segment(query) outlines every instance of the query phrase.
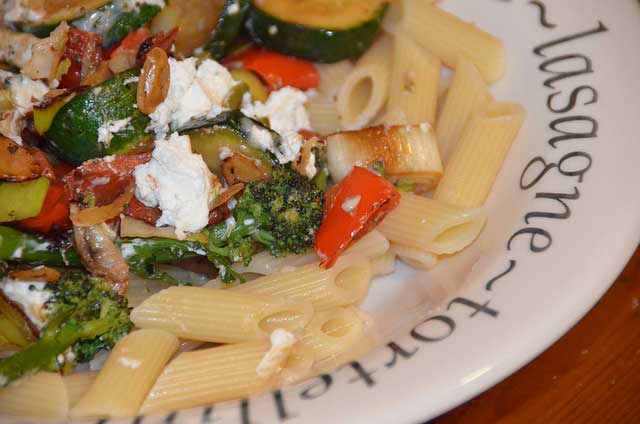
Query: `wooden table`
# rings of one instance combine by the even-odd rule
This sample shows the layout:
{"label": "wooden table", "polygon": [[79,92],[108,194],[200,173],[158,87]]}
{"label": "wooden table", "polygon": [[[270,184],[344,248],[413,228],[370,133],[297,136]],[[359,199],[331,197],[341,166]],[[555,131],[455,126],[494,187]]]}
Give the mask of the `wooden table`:
{"label": "wooden table", "polygon": [[580,323],[539,357],[512,376],[478,397],[450,412],[434,420],[429,424],[522,423],[528,424],[537,423],[596,423],[601,424],[640,423],[640,249],[638,249],[625,269],[607,293]]}

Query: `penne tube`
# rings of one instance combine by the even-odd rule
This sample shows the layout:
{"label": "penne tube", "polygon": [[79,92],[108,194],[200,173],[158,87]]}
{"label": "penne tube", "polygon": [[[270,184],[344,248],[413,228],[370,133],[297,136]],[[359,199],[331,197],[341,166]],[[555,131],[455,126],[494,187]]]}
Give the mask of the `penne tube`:
{"label": "penne tube", "polygon": [[405,1],[402,26],[411,36],[425,48],[441,59],[448,67],[455,68],[458,57],[464,57],[472,62],[478,69],[488,83],[498,81],[503,76],[506,64],[506,55],[504,46],[500,39],[480,29],[472,23],[467,22],[454,15],[447,12],[438,7],[422,1]]}
{"label": "penne tube", "polygon": [[301,339],[295,346],[279,378],[281,384],[292,384],[305,378],[333,370],[339,366],[362,355],[372,347],[372,341],[366,332],[364,315],[355,307],[351,306],[330,309],[317,313],[306,329]]}
{"label": "penne tube", "polygon": [[525,114],[524,110],[518,103],[502,103],[496,102],[490,104],[487,108],[473,117],[465,129],[447,164],[444,176],[434,194],[434,199],[449,204],[467,208],[476,208],[483,205],[503,164],[505,158],[523,123]]}
{"label": "penne tube", "polygon": [[323,94],[317,93],[313,95],[310,95],[306,104],[306,109],[309,116],[311,127],[314,131],[321,135],[330,134],[340,130],[340,118],[336,106],[335,100],[332,98]]}
{"label": "penne tube", "polygon": [[387,116],[384,124],[418,124],[427,122],[435,126],[441,64],[440,60],[417,44],[414,40],[403,31],[399,31],[394,38],[394,55],[390,82],[389,97],[387,105]]}
{"label": "penne tube", "polygon": [[319,83],[318,92],[322,94],[325,97],[334,101],[337,94],[347,77],[354,68],[354,64],[349,59],[335,63],[329,64],[318,63],[314,64],[319,74]]}
{"label": "penne tube", "polygon": [[372,121],[387,101],[389,88],[389,78],[391,70],[389,58],[391,57],[393,46],[391,39],[387,37],[382,37],[361,57],[338,91],[336,107],[341,118],[341,127],[348,129],[356,129],[364,127]]}
{"label": "penne tube", "polygon": [[476,67],[470,61],[459,57],[453,78],[437,122],[436,134],[442,159],[446,163],[471,116],[479,112],[485,107],[490,98],[488,87]]}
{"label": "penne tube", "polygon": [[66,419],[69,407],[68,397],[62,377],[58,373],[44,372],[26,376],[1,389],[0,390],[0,416],[11,417],[23,417],[49,419]]}
{"label": "penne tube", "polygon": [[128,334],[117,343],[106,362],[88,391],[70,411],[70,416],[76,418],[123,417],[132,416],[136,414],[154,383],[171,357],[176,353],[180,345],[178,338],[170,333],[158,330],[139,330]]}
{"label": "penne tube", "polygon": [[372,276],[369,260],[359,256],[345,255],[332,267],[328,269],[321,268],[318,263],[315,263],[297,268],[293,271],[275,273],[228,289],[236,293],[282,296],[288,299],[312,303],[317,310],[358,303],[366,296]]}
{"label": "penne tube", "polygon": [[138,328],[152,328],[164,330],[183,338],[187,339],[221,343],[234,343],[252,340],[267,340],[272,329],[273,322],[284,322],[279,326],[289,331],[294,331],[304,328],[313,315],[313,306],[304,299],[279,297],[274,293],[268,293],[261,289],[253,293],[237,290],[254,283],[250,282],[231,289],[222,289],[182,286],[168,288],[150,297],[132,311],[131,319]]}
{"label": "penne tube", "polygon": [[327,137],[327,157],[328,167],[333,179],[339,181],[346,177],[356,165],[366,167],[370,166],[376,162],[382,162],[386,176],[418,185],[422,191],[427,191],[434,187],[442,176],[443,169],[433,128],[427,123],[419,125],[397,126],[379,126],[357,131],[341,132]]}
{"label": "penne tube", "polygon": [[267,340],[258,342],[246,342],[181,353],[166,367],[152,388],[141,408],[140,413],[145,414],[167,412],[237,398],[246,397],[272,387],[275,382],[275,376],[287,359],[287,355],[281,356],[279,364],[273,364],[264,372],[258,372],[258,368],[270,349],[270,344]]}
{"label": "penne tube", "polygon": [[396,251],[389,249],[386,253],[380,256],[371,259],[372,274],[374,277],[387,275],[391,274],[395,271],[396,255]]}
{"label": "penne tube", "polygon": [[393,245],[398,244],[418,249],[438,255],[455,253],[465,248],[475,240],[484,226],[486,217],[483,211],[476,209],[469,209],[446,204],[435,200],[409,193],[402,193],[401,201],[397,208],[387,215],[377,228]]}
{"label": "penne tube", "polygon": [[66,390],[70,407],[73,407],[87,392],[95,380],[98,374],[98,371],[89,371],[85,372],[75,372],[71,374],[63,376],[63,380]]}
{"label": "penne tube", "polygon": [[413,267],[418,269],[429,270],[434,268],[438,264],[439,260],[438,256],[430,252],[425,251],[425,250],[398,244],[394,244],[391,249],[397,256],[400,260]]}

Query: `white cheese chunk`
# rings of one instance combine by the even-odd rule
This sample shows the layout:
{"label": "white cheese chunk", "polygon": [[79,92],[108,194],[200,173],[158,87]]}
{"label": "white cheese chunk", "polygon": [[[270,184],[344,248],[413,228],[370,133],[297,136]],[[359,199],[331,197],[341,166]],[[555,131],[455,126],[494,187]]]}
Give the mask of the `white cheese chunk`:
{"label": "white cheese chunk", "polygon": [[53,296],[51,291],[46,289],[46,283],[35,281],[28,281],[5,279],[2,284],[2,292],[8,299],[19,305],[27,317],[36,327],[41,328],[46,324],[47,318],[47,309],[44,304]]}
{"label": "white cheese chunk", "polygon": [[132,117],[114,121],[108,121],[98,128],[98,139],[97,141],[105,146],[105,148],[109,148],[112,139],[114,135],[126,128],[130,124]]}
{"label": "white cheese chunk", "polygon": [[237,83],[226,68],[211,59],[206,59],[197,66],[197,59],[192,57],[182,61],[171,58],[169,59],[170,71],[170,83],[167,98],[156,108],[155,112],[150,115],[151,123],[147,129],[154,131],[158,138],[163,138],[173,129],[181,126],[194,119],[214,117],[224,110],[223,102],[229,92]]}
{"label": "white cheese chunk", "polygon": [[305,105],[308,100],[307,95],[303,91],[288,86],[271,93],[266,103],[256,102],[250,107],[245,108],[246,104],[243,101],[243,108],[242,112],[249,116],[256,117],[260,119],[267,118],[270,126],[275,132],[282,133],[288,131],[298,131],[311,128],[308,114]]}
{"label": "white cheese chunk", "polygon": [[256,371],[259,377],[267,377],[277,372],[286,360],[293,346],[296,342],[296,337],[291,333],[283,329],[276,329],[270,335],[271,346],[258,365]]}
{"label": "white cheese chunk", "polygon": [[26,124],[24,118],[27,114],[33,110],[33,106],[41,101],[49,89],[42,81],[35,81],[23,75],[15,75],[5,71],[0,71],[0,79],[6,81],[9,86],[12,102],[14,106],[13,111],[3,116],[0,122],[0,134],[1,134],[19,144],[22,144],[21,134]]}
{"label": "white cheese chunk", "polygon": [[136,186],[135,195],[143,204],[149,207],[159,207],[162,213],[156,224],[158,226],[169,225],[175,227],[177,237],[184,240],[187,232],[196,232],[207,226],[209,213],[209,206],[220,191],[220,186],[209,170],[201,155],[192,153],[191,148],[190,138],[173,133],[169,140],[156,140],[151,160],[147,163],[137,166],[134,171]]}

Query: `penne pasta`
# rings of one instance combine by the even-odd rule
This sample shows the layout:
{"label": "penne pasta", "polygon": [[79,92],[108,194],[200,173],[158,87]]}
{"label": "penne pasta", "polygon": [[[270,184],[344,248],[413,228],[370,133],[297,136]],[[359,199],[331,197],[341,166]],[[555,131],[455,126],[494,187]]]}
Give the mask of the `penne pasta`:
{"label": "penne pasta", "polygon": [[[274,377],[282,366],[269,368],[268,372],[258,373],[257,369],[270,348],[268,340],[259,342],[247,342],[181,353],[165,368],[142,405],[140,412],[146,414],[172,411],[235,398],[246,397],[271,387],[274,383]],[[284,363],[288,359],[284,356],[279,359]]]}
{"label": "penne pasta", "polygon": [[340,118],[336,106],[335,100],[331,97],[317,92],[316,94],[310,95],[306,104],[306,109],[308,113],[312,129],[320,135],[324,135],[339,131],[340,127]]}
{"label": "penne pasta", "polygon": [[417,44],[410,36],[403,31],[399,31],[394,38],[394,55],[390,82],[389,97],[387,104],[387,116],[384,124],[419,124],[427,122],[435,126],[441,64],[440,60]]}
{"label": "penne pasta", "polygon": [[391,274],[395,271],[396,253],[394,250],[389,249],[386,253],[380,256],[371,259],[372,274],[374,277],[378,276],[382,276]]}
{"label": "penne pasta", "polygon": [[68,413],[69,403],[63,380],[59,373],[40,372],[39,373],[26,376],[5,387],[0,390],[0,416],[22,417],[56,419],[65,419]]}
{"label": "penne pasta", "polygon": [[506,63],[504,46],[501,40],[456,16],[449,13],[438,7],[422,1],[403,1],[404,12],[401,25],[411,36],[425,48],[441,59],[443,63],[454,69],[459,57],[464,57],[472,62],[478,69],[486,81],[490,83],[498,80],[503,76]]}
{"label": "penne pasta", "polygon": [[319,75],[319,79],[320,83],[318,89],[319,93],[329,99],[334,101],[337,94],[347,77],[354,68],[354,64],[349,59],[335,63],[329,64],[324,64],[320,63],[315,65]]}
{"label": "penne pasta", "polygon": [[97,377],[98,373],[97,371],[89,371],[85,372],[78,372],[63,376],[63,380],[66,390],[70,407],[73,407],[87,392]]}
{"label": "penne pasta", "polygon": [[439,260],[437,255],[418,248],[406,246],[398,244],[394,244],[391,249],[397,256],[401,260],[407,264],[415,268],[427,270],[432,269],[438,264]]}
{"label": "penne pasta", "polygon": [[337,94],[337,109],[341,119],[341,127],[348,129],[356,129],[364,127],[374,119],[376,115],[383,107],[388,97],[389,87],[389,78],[391,71],[389,59],[392,53],[393,45],[392,40],[387,37],[382,37],[360,58],[355,67],[345,80]]}
{"label": "penne pasta", "polygon": [[438,118],[436,129],[436,134],[442,159],[446,163],[461,135],[470,117],[484,108],[489,100],[489,94],[488,87],[476,67],[469,61],[462,57],[458,59],[456,69],[441,112]]}
{"label": "penne pasta", "polygon": [[447,204],[428,198],[409,193],[402,193],[401,201],[397,208],[388,214],[377,228],[392,243],[407,246],[435,254],[451,254],[459,251],[471,244],[478,236],[486,221],[486,216],[481,210],[464,208]]}
{"label": "penne pasta", "polygon": [[331,135],[327,139],[327,157],[328,167],[333,178],[338,181],[347,176],[355,166],[367,167],[377,162],[383,163],[385,176],[417,184],[422,191],[427,191],[434,187],[441,178],[443,171],[436,140],[432,127],[427,123],[419,125],[401,126],[380,126],[358,131],[343,132]]}
{"label": "penne pasta", "polygon": [[458,144],[449,159],[444,176],[434,194],[434,199],[449,204],[467,208],[475,208],[483,205],[503,164],[504,160],[524,121],[525,111],[518,103],[501,103],[495,102],[489,105],[487,109],[475,115],[465,129]]}
{"label": "penne pasta", "polygon": [[285,367],[280,376],[280,382],[284,384],[291,384],[307,377],[329,371],[363,354],[372,347],[372,340],[366,335],[364,316],[356,307],[332,308],[318,313],[308,325],[301,339],[294,348]]}
{"label": "penne pasta", "polygon": [[300,298],[283,298],[263,290],[251,293],[246,290],[240,291],[238,287],[246,287],[254,282],[250,282],[231,289],[221,289],[181,286],[168,288],[150,297],[131,312],[131,319],[138,328],[153,328],[167,331],[182,338],[220,343],[234,343],[252,340],[266,340],[273,329],[273,321],[282,322],[281,327],[292,332],[304,328],[311,319],[313,312],[313,305]]}
{"label": "penne pasta", "polygon": [[360,256],[346,255],[338,260],[334,266],[328,269],[321,268],[318,263],[307,265],[288,272],[281,272],[259,278],[250,282],[235,286],[229,289],[235,293],[283,296],[289,299],[313,303],[316,310],[320,310],[338,306],[348,305],[360,302],[367,293],[372,276],[369,260]]}
{"label": "penne pasta", "polygon": [[175,354],[180,346],[180,342],[176,336],[160,330],[140,330],[130,333],[118,342],[106,362],[88,391],[70,411],[71,417],[78,418],[123,417],[135,415],[146,397],[150,389],[171,357]]}

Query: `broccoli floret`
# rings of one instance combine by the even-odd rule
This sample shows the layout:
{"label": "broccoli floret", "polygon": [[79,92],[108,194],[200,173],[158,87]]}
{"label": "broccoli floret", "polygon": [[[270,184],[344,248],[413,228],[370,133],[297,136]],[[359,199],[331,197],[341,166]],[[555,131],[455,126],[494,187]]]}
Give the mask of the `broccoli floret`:
{"label": "broccoli floret", "polygon": [[113,290],[111,283],[82,273],[75,272],[66,274],[61,280],[52,284],[52,297],[47,303],[48,319],[37,342],[33,345],[7,358],[0,361],[0,386],[4,386],[26,374],[43,370],[56,371],[64,364],[58,358],[70,349],[75,357],[74,362],[85,362],[91,360],[99,350],[112,348],[117,341],[131,330],[133,325],[129,319],[129,310],[126,299]]}
{"label": "broccoli floret", "polygon": [[234,211],[233,218],[209,228],[209,259],[219,268],[222,280],[227,283],[240,277],[229,268],[233,262],[244,262],[247,266],[258,248],[264,247],[274,256],[302,253],[313,245],[316,233],[323,219],[324,193],[311,181],[286,167],[277,167],[273,169],[270,181],[257,181],[248,183]]}

